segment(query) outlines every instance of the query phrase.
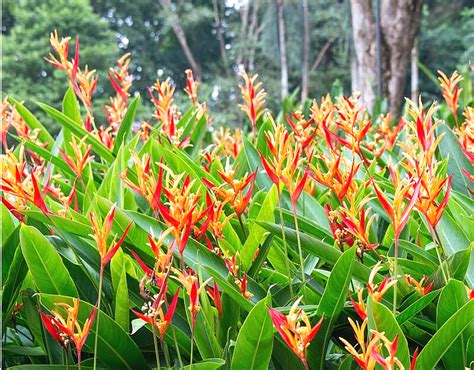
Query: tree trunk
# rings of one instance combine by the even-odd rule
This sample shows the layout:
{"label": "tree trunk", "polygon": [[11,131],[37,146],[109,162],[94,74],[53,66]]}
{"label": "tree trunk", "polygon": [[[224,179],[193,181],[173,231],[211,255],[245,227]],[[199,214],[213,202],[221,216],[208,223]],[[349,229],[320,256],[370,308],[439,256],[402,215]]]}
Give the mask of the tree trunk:
{"label": "tree trunk", "polygon": [[261,31],[261,28],[258,23],[259,0],[253,1],[253,6],[250,25],[251,38],[252,41],[249,53],[248,65],[248,69],[251,71],[255,69],[255,58],[256,44],[258,41],[259,35]]}
{"label": "tree trunk", "polygon": [[243,57],[244,45],[247,38],[248,14],[249,16],[249,2],[244,2],[244,3],[239,9],[239,11],[241,19],[241,24],[239,40],[239,46],[237,54],[236,61],[237,66],[240,66],[242,63],[244,58]]}
{"label": "tree trunk", "polygon": [[303,52],[302,75],[301,102],[302,105],[306,101],[308,94],[308,86],[309,52],[310,47],[309,22],[309,17],[308,0],[302,0],[303,20]]}
{"label": "tree trunk", "polygon": [[280,59],[281,81],[281,95],[282,99],[288,96],[288,66],[287,62],[286,41],[286,35],[284,17],[284,0],[277,0],[278,25],[279,43]]}
{"label": "tree trunk", "polygon": [[223,63],[227,77],[229,77],[230,73],[228,61],[225,48],[225,41],[224,32],[222,24],[222,16],[220,13],[218,5],[217,0],[212,0],[213,6],[213,11],[216,30],[217,37],[218,39],[220,52]]}
{"label": "tree trunk", "polygon": [[[383,85],[383,95],[387,97],[389,109],[392,113],[392,117],[397,120],[400,116],[403,103],[403,93],[406,81],[411,51],[419,25],[423,0],[381,0],[381,7],[382,58],[381,62]],[[357,62],[357,71],[360,84],[360,88],[364,102],[372,109],[375,101],[376,66],[375,39],[375,21],[371,1],[363,0],[351,0],[353,35],[354,45]]]}
{"label": "tree trunk", "polygon": [[168,13],[170,18],[170,24],[179,42],[187,60],[191,67],[197,80],[201,80],[202,75],[201,72],[201,68],[199,64],[195,59],[187,42],[186,36],[184,31],[179,22],[179,18],[177,16],[174,12],[171,6],[171,0],[160,0],[160,3],[163,7]]}
{"label": "tree trunk", "polygon": [[418,53],[417,42],[416,39],[413,47],[411,51],[411,99],[416,102],[418,98],[419,92],[418,88],[419,84],[419,78],[417,60],[418,62]]}

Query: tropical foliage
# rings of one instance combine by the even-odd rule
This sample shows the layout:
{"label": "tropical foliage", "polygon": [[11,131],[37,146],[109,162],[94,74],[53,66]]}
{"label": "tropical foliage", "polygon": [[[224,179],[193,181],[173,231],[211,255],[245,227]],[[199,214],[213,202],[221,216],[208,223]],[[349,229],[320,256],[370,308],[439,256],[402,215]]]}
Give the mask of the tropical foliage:
{"label": "tropical foliage", "polygon": [[213,126],[213,119],[199,93],[199,85],[190,70],[185,73],[189,109],[183,110],[175,103],[175,87],[170,79],[157,80],[148,90],[153,114],[140,120],[140,95],[132,96],[133,86],[129,71],[130,55],[124,55],[108,75],[114,94],[104,107],[105,118],[99,120],[92,102],[98,76],[81,63],[79,39],[70,49],[71,40],[52,32],[49,62],[69,83],[60,111],[42,102],[37,105],[63,129],[54,138],[24,104],[10,96],[2,104],[2,144],[6,152],[1,155],[3,347],[3,366],[11,368],[107,368],[268,369],[308,368],[459,369],[472,366],[474,358],[474,315],[473,208],[474,117],[469,75],[438,73],[445,104],[439,105],[407,100],[404,117],[393,125],[390,114],[371,116],[357,96],[325,96],[305,109],[275,116],[266,108],[266,93],[258,77],[241,72],[241,109],[248,122],[249,132]]}

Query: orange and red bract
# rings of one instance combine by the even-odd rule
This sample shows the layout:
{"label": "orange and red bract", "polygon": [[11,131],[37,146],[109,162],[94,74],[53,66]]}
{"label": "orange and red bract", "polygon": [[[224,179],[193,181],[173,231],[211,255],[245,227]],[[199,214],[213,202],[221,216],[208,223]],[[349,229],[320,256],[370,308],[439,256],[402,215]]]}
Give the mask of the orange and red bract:
{"label": "orange and red bract", "polygon": [[186,76],[186,87],[184,90],[191,100],[193,104],[195,104],[197,100],[197,91],[199,83],[198,81],[194,80],[194,78],[193,73],[191,69],[187,69],[185,72]]}
{"label": "orange and red bract", "polygon": [[[53,316],[40,312],[41,317],[43,324],[48,332],[52,335],[53,338],[66,348],[67,348],[69,341],[73,342],[76,348],[78,355],[78,364],[80,368],[81,353],[85,342],[90,332],[96,311],[96,307],[93,308],[88,319],[86,319],[82,327],[79,325],[78,319],[80,300],[77,298],[73,298],[73,304],[72,308],[69,304],[61,302],[54,305],[59,309],[55,310],[50,310]],[[59,310],[64,310],[67,316],[65,317]]]}
{"label": "orange and red bract", "polygon": [[311,326],[309,319],[303,309],[298,309],[298,306],[301,301],[302,297],[299,297],[293,304],[288,315],[285,315],[279,311],[270,307],[267,307],[273,323],[273,324],[287,345],[298,357],[303,363],[306,369],[309,369],[306,355],[307,348],[316,335],[320,328],[323,321],[322,317],[314,327]]}
{"label": "orange and red bract", "polygon": [[265,110],[264,106],[266,93],[262,87],[262,82],[255,83],[259,75],[254,75],[250,78],[245,71],[241,71],[240,75],[244,80],[244,84],[239,86],[244,103],[238,106],[246,113],[248,117],[251,122],[254,135],[256,138],[257,130],[256,123],[260,117],[264,114]]}
{"label": "orange and red bract", "polygon": [[214,280],[213,288],[207,288],[207,292],[209,296],[210,296],[214,303],[214,305],[218,313],[218,318],[220,319],[222,315],[222,309],[223,311],[222,305],[222,301],[220,293],[217,285],[215,281]]}
{"label": "orange and red bract", "polygon": [[97,246],[101,259],[101,264],[102,268],[109,262],[116,253],[120,247],[123,243],[131,226],[132,226],[132,222],[129,223],[121,237],[117,242],[115,236],[110,244],[108,240],[110,235],[114,218],[115,212],[115,206],[113,206],[105,217],[101,224],[99,222],[96,216],[91,212],[89,215],[93,232],[93,236]]}
{"label": "orange and red bract", "polygon": [[77,142],[74,135],[70,144],[72,150],[73,156],[67,155],[60,147],[59,150],[60,154],[78,178],[82,179],[84,170],[88,163],[92,160],[93,156],[90,156],[91,150],[91,145],[85,145],[86,137]]}
{"label": "orange and red bract", "polygon": [[442,71],[438,70],[439,77],[438,78],[442,89],[443,97],[455,117],[457,117],[458,101],[460,95],[463,89],[457,86],[464,78],[456,71],[448,78],[446,74]]}
{"label": "orange and red bract", "polygon": [[[180,291],[179,286],[174,295],[170,304],[167,309],[166,314],[163,311],[163,306],[165,303],[165,297],[166,293],[163,294],[162,292],[158,295],[151,306],[147,306],[147,312],[143,313],[138,312],[132,309],[131,311],[139,318],[148,323],[152,325],[153,330],[157,330],[158,333],[161,340],[163,340],[165,333],[172,321],[176,308]],[[163,290],[166,291],[166,288]]]}
{"label": "orange and red bract", "polygon": [[425,275],[418,281],[410,276],[411,275],[405,275],[405,279],[409,285],[414,287],[421,295],[425,295],[428,294],[431,290],[433,286],[433,282],[426,284],[428,281],[428,277]]}

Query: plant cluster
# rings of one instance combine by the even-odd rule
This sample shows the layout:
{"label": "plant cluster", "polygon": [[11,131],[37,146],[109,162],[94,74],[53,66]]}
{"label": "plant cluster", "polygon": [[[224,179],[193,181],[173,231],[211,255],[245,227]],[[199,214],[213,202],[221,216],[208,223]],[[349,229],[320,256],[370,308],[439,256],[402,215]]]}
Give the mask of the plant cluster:
{"label": "plant cluster", "polygon": [[132,97],[133,82],[129,72],[130,55],[124,55],[110,71],[110,83],[116,93],[103,108],[107,122],[97,120],[92,103],[97,77],[94,70],[80,64],[80,45],[77,39],[73,58],[69,49],[70,39],[51,34],[52,52],[45,60],[64,73],[69,83],[61,111],[43,103],[37,104],[63,128],[55,139],[21,102],[9,97],[2,104],[2,140],[1,171],[3,286],[3,366],[34,369],[39,364],[117,368],[286,369],[290,368],[455,369],[471,366],[474,359],[474,271],[472,245],[474,230],[472,192],[474,177],[474,109],[470,106],[460,107],[461,75],[440,73],[440,83],[453,129],[444,122],[437,105],[407,100],[405,115],[393,126],[391,115],[370,116],[358,94],[314,99],[309,109],[274,116],[266,107],[266,94],[258,77],[241,73],[242,110],[250,122],[251,132],[214,126],[205,102],[199,100],[199,82],[186,70],[186,90],[191,107],[183,112],[174,100],[175,86],[170,79],[158,80],[149,88],[152,116],[138,121],[139,95]]}

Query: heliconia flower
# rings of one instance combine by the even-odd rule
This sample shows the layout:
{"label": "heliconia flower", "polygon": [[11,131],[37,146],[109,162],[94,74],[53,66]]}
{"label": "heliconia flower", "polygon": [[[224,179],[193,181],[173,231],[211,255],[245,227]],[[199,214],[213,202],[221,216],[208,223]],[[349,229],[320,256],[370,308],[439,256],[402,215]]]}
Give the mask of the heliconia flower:
{"label": "heliconia flower", "polygon": [[419,348],[417,347],[413,355],[410,365],[410,370],[415,370],[416,366],[417,358],[418,358]]}
{"label": "heliconia flower", "polygon": [[[257,172],[257,169],[250,175],[246,174],[240,179],[235,178],[236,169],[231,169],[226,165],[225,171],[218,173],[224,182],[224,184],[217,186],[205,178],[201,179],[207,187],[219,198],[224,202],[230,205],[239,218],[246,210],[252,195]],[[248,190],[245,194],[244,191],[248,186]]]}
{"label": "heliconia flower", "polygon": [[117,68],[111,68],[109,72],[109,80],[116,93],[116,96],[110,98],[110,103],[103,108],[110,126],[114,132],[117,132],[127,110],[127,102],[129,94],[129,90],[132,85],[133,76],[129,74],[130,53],[125,53],[117,62]]}
{"label": "heliconia flower", "polygon": [[457,114],[456,113],[459,106],[457,102],[462,91],[462,89],[457,86],[464,78],[455,70],[449,79],[446,74],[442,71],[438,70],[439,77],[438,77],[442,90],[443,96],[448,106],[453,113],[456,118]]}
{"label": "heliconia flower", "polygon": [[351,187],[355,186],[355,176],[360,167],[361,163],[356,164],[353,160],[350,165],[342,154],[342,153],[337,154],[330,149],[329,154],[325,153],[317,155],[317,157],[321,163],[315,165],[311,164],[308,172],[309,176],[332,191],[338,199],[341,204],[345,196]]}
{"label": "heliconia flower", "polygon": [[212,279],[213,278],[208,279],[199,286],[198,277],[194,273],[190,273],[185,270],[181,271],[173,268],[173,272],[175,273],[175,277],[183,286],[190,299],[190,303],[189,310],[191,314],[191,319],[192,327],[194,330],[195,321],[197,314],[200,310],[201,306],[200,307],[199,296],[201,293]]}
{"label": "heliconia flower", "polygon": [[[372,181],[376,194],[383,208],[390,218],[393,226],[395,240],[398,241],[399,237],[409,218],[418,197],[422,183],[420,180],[415,181],[411,180],[404,181],[402,180],[395,184],[395,192],[392,204],[388,201],[386,196],[374,181]],[[407,204],[403,210],[404,199],[409,199]]]}
{"label": "heliconia flower", "polygon": [[159,207],[163,184],[163,167],[159,166],[158,177],[151,171],[151,158],[149,154],[144,154],[141,160],[136,153],[132,151],[131,155],[135,170],[138,182],[138,184],[136,184],[127,178],[127,170],[120,176],[126,185],[143,197],[144,197],[157,217],[159,213]]}
{"label": "heliconia flower", "polygon": [[197,91],[199,83],[198,81],[194,80],[194,78],[193,73],[191,69],[187,69],[185,72],[186,76],[186,87],[184,90],[191,100],[193,104],[195,104],[197,99]]}
{"label": "heliconia flower", "polygon": [[224,259],[225,264],[228,270],[234,278],[238,277],[238,271],[240,266],[236,263],[236,255],[233,255],[231,259],[225,258]]}
{"label": "heliconia flower", "polygon": [[378,271],[382,268],[380,260],[372,269],[369,277],[367,286],[368,292],[374,301],[380,302],[384,295],[390,288],[396,284],[396,280],[387,275],[379,285],[373,282]]}
{"label": "heliconia flower", "polygon": [[152,304],[146,304],[141,308],[144,313],[140,313],[132,309],[131,311],[139,318],[147,323],[151,324],[153,329],[157,331],[162,341],[167,329],[171,323],[176,309],[178,298],[179,298],[180,288],[178,288],[172,299],[171,304],[167,307],[166,315],[163,311],[163,306],[165,303],[166,287],[164,290],[164,294],[160,292],[160,293],[153,302]]}
{"label": "heliconia flower", "polygon": [[379,333],[375,333],[367,344],[365,333],[368,321],[368,319],[364,319],[361,326],[358,322],[354,322],[350,317],[349,322],[354,332],[357,343],[359,348],[357,349],[344,338],[339,338],[344,345],[346,350],[354,357],[354,359],[361,368],[365,370],[371,370],[375,369],[376,360],[371,354],[378,351],[380,335]]}
{"label": "heliconia flower", "polygon": [[60,40],[57,32],[56,30],[50,34],[50,43],[54,50],[58,56],[58,59],[50,52],[49,57],[44,59],[56,68],[61,69],[67,71],[72,69],[72,64],[68,61],[69,47],[69,43],[71,39],[70,37],[61,38]]}
{"label": "heliconia flower", "polygon": [[349,297],[351,301],[356,312],[361,319],[364,320],[367,318],[367,308],[366,308],[362,293],[363,293],[363,290],[359,287],[357,287],[357,293],[356,291],[358,301],[356,302],[352,297],[349,290]]}
{"label": "heliconia flower", "polygon": [[262,82],[254,83],[258,77],[257,73],[250,78],[245,71],[241,71],[239,74],[244,80],[244,85],[240,85],[240,89],[244,104],[240,104],[239,107],[246,113],[252,124],[253,131],[256,138],[256,124],[258,120],[264,113],[266,109],[263,107],[265,103],[265,99],[266,93],[262,87]]}
{"label": "heliconia flower", "polygon": [[215,131],[214,144],[215,148],[213,149],[211,157],[217,157],[217,154],[226,158],[230,156],[234,159],[236,159],[242,148],[242,132],[240,128],[236,128],[232,133],[230,128],[225,128],[221,127]]}
{"label": "heliconia flower", "polygon": [[464,121],[459,129],[455,127],[454,131],[457,135],[462,149],[464,153],[470,162],[474,164],[474,107],[467,106],[463,113]]}
{"label": "heliconia flower", "polygon": [[70,144],[71,148],[73,152],[73,156],[68,155],[59,147],[59,151],[61,155],[71,169],[76,175],[78,177],[82,179],[82,174],[84,169],[87,165],[93,158],[93,156],[90,156],[91,149],[91,145],[85,145],[85,143],[87,136],[77,142],[74,135]]}
{"label": "heliconia flower", "polygon": [[[175,243],[172,243],[168,248],[167,253],[163,252],[162,248],[165,239],[172,230],[168,229],[163,232],[160,235],[157,239],[149,235],[148,236],[149,244],[152,250],[156,260],[153,270],[153,273],[149,268],[148,270],[142,266],[145,273],[155,282],[158,287],[161,287],[166,280],[168,271],[172,261]],[[144,263],[140,260],[136,258],[138,262],[142,265]]]}
{"label": "heliconia flower", "polygon": [[313,140],[318,131],[317,125],[314,125],[314,118],[312,117],[307,121],[301,111],[292,112],[291,116],[287,114],[286,119],[288,123],[293,130],[296,143],[302,150],[306,152]]}
{"label": "heliconia flower", "polygon": [[382,366],[384,370],[404,369],[404,367],[400,360],[396,357],[397,353],[398,343],[398,334],[391,342],[383,333],[379,333],[374,331],[373,332],[377,333],[379,338],[382,342],[389,355],[386,357],[382,357],[382,351],[375,350],[377,348],[372,348],[370,355]]}
{"label": "heliconia flower", "polygon": [[332,234],[336,243],[342,252],[344,249],[344,244],[346,244],[350,247],[352,247],[354,243],[354,237],[347,229],[344,223],[340,220],[341,216],[340,212],[331,209],[331,205],[327,204],[323,207],[327,216]]}
{"label": "heliconia flower", "polygon": [[220,319],[222,315],[222,301],[220,293],[217,285],[215,281],[212,289],[208,287],[207,290],[208,295],[210,296],[214,303],[214,305],[217,310],[218,314],[218,318]]}
{"label": "heliconia flower", "polygon": [[[78,318],[80,300],[76,298],[73,298],[73,307],[66,303],[56,303],[55,306],[58,307],[58,310],[51,310],[53,316],[40,312],[40,314],[43,324],[52,337],[61,344],[64,348],[68,348],[71,340],[73,342],[76,348],[78,356],[78,364],[80,368],[81,355],[82,349],[91,329],[94,319],[96,311],[96,307],[93,307],[92,311],[88,319],[86,319],[82,327],[79,325]],[[64,310],[67,316],[65,318],[59,310],[63,310]]]}
{"label": "heliconia flower", "polygon": [[415,287],[415,288],[421,295],[425,295],[429,293],[431,291],[433,284],[433,282],[430,283],[426,285],[428,281],[428,276],[424,275],[421,280],[418,281],[410,276],[411,275],[405,275],[406,280],[409,285]]}
{"label": "heliconia flower", "polygon": [[306,357],[306,352],[307,348],[319,330],[323,320],[323,318],[320,319],[316,325],[312,327],[308,317],[302,309],[297,308],[303,297],[299,297],[293,304],[288,315],[285,315],[279,311],[270,307],[267,307],[273,323],[273,324],[287,345],[298,357],[303,363],[306,369],[309,369]]}
{"label": "heliconia flower", "polygon": [[93,232],[93,237],[96,242],[97,246],[101,259],[101,264],[102,268],[109,262],[118,250],[123,243],[128,232],[131,226],[132,226],[132,222],[129,223],[119,241],[116,241],[116,235],[110,244],[109,244],[108,240],[112,227],[115,211],[115,206],[112,206],[109,212],[106,216],[101,225],[92,211],[89,215]]}
{"label": "heliconia flower", "polygon": [[468,296],[468,297],[471,301],[471,299],[474,299],[474,288],[473,288],[469,291]]}
{"label": "heliconia flower", "polygon": [[386,115],[380,115],[380,122],[377,128],[377,132],[373,135],[376,142],[382,142],[382,146],[378,149],[373,148],[374,154],[378,159],[383,153],[386,149],[392,150],[396,143],[398,137],[401,132],[405,127],[406,123],[403,119],[400,119],[397,125],[391,128],[391,122],[392,120],[391,113],[387,113]]}

